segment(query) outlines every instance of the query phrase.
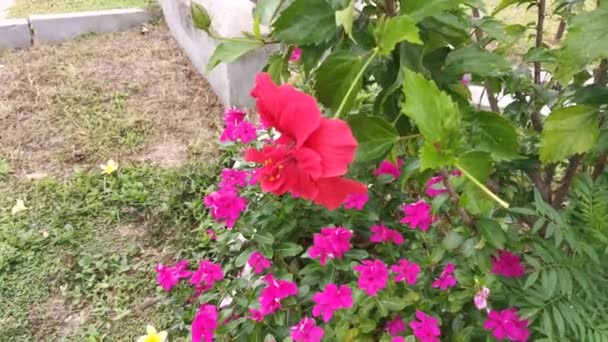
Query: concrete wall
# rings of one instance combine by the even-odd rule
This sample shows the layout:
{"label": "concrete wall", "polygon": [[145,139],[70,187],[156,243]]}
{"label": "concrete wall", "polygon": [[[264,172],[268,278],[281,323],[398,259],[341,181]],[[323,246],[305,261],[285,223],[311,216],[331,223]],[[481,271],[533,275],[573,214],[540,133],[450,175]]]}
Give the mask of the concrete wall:
{"label": "concrete wall", "polygon": [[8,19],[6,20],[0,20],[0,49],[28,48],[31,44],[31,33],[28,20],[24,19]]}
{"label": "concrete wall", "polygon": [[[220,64],[211,72],[205,73],[206,67],[210,57],[218,44],[204,32],[195,28],[192,23],[190,0],[160,0],[166,22],[176,40],[189,57],[193,64],[206,78],[225,106],[249,107],[253,105],[253,100],[249,95],[255,76],[264,66],[270,53],[278,47],[267,47],[248,54],[230,64]],[[243,31],[251,31],[253,26],[252,12],[254,4],[247,0],[193,0],[206,8],[212,17],[212,26],[215,31],[222,36],[231,37],[239,37]]]}

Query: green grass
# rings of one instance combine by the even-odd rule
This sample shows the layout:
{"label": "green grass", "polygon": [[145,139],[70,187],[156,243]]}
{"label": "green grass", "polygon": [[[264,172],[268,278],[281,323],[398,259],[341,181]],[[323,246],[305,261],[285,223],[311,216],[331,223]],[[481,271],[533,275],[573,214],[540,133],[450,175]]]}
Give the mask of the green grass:
{"label": "green grass", "polygon": [[[138,165],[121,167],[114,175],[103,176],[96,172],[81,173],[66,182],[50,178],[32,182],[0,180],[0,251],[0,340],[61,340],[80,341],[89,338],[93,340],[130,341],[144,332],[148,323],[178,335],[181,323],[175,320],[170,304],[160,301],[165,298],[156,285],[154,267],[157,262],[170,262],[177,257],[196,258],[207,242],[198,227],[203,212],[200,197],[208,185],[215,182],[218,167],[209,167],[194,163],[172,170]],[[17,199],[24,199],[28,210],[14,215],[9,210]]]}
{"label": "green grass", "polygon": [[141,7],[149,7],[156,3],[154,0],[16,0],[14,5],[9,11],[10,17],[26,17],[27,15],[36,14],[59,13],[111,9]]}

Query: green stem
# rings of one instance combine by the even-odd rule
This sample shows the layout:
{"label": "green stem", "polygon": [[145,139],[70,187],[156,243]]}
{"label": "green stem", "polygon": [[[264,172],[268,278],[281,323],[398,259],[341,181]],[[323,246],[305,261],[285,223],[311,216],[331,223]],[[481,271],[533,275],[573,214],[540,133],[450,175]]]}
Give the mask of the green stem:
{"label": "green stem", "polygon": [[509,203],[503,200],[495,194],[490,190],[483,184],[472,175],[465,169],[463,167],[456,163],[455,166],[476,185],[490,197],[494,200],[499,204],[505,208],[509,208]]}
{"label": "green stem", "polygon": [[363,74],[369,65],[378,53],[378,48],[373,48],[372,53],[363,66],[351,84],[340,105],[333,118],[338,118],[344,113],[342,113],[347,102],[355,88],[355,86],[361,78]]}

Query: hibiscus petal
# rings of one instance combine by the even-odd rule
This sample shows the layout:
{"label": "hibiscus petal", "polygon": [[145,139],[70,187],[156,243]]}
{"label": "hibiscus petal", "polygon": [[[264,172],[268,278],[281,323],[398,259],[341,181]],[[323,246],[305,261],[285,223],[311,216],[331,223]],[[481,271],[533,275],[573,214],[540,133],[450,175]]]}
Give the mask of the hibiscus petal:
{"label": "hibiscus petal", "polygon": [[264,124],[268,126],[276,127],[278,121],[278,117],[285,104],[280,97],[274,95],[278,92],[278,87],[273,82],[269,74],[265,73],[257,74],[254,87],[251,92],[251,96],[257,99],[256,106],[258,112]]}
{"label": "hibiscus petal", "polygon": [[318,128],[308,137],[305,146],[314,150],[321,156],[323,169],[323,177],[334,177],[343,176],[348,170],[348,166],[354,159],[355,153],[357,146],[357,142],[353,136],[350,128],[343,120],[327,119],[322,119]]}
{"label": "hibiscus petal", "polygon": [[316,185],[318,192],[317,196],[312,201],[325,207],[330,210],[334,210],[341,206],[347,196],[354,193],[367,194],[367,188],[364,184],[348,179],[340,177],[334,177],[332,178],[323,178],[317,181]]}
{"label": "hibiscus petal", "polygon": [[322,170],[321,162],[321,158],[317,152],[309,148],[302,147],[294,151],[294,155],[297,161],[298,167],[308,173],[312,179],[317,179],[321,176]]}

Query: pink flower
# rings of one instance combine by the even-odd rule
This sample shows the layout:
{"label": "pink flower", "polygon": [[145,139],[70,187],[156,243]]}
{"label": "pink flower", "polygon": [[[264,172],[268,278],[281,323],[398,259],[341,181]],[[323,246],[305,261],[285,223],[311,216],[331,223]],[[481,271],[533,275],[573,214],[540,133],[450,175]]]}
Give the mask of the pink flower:
{"label": "pink flower", "polygon": [[505,250],[498,250],[498,256],[492,256],[492,262],[491,273],[501,275],[507,277],[523,277],[525,274],[525,269],[523,264],[522,264],[519,256]]}
{"label": "pink flower", "polygon": [[360,193],[355,193],[350,195],[345,198],[344,207],[346,209],[351,209],[362,210],[365,205],[368,201],[370,197],[366,194]]}
{"label": "pink flower", "polygon": [[415,285],[418,275],[421,270],[420,266],[418,264],[409,261],[405,259],[400,259],[397,265],[391,265],[391,270],[395,275],[395,282],[405,281],[409,286]]}
{"label": "pink flower", "polygon": [[351,247],[350,240],[353,232],[343,227],[336,227],[334,228],[322,228],[320,233],[313,234],[313,245],[308,251],[310,258],[319,258],[320,265],[325,266],[327,258],[332,259],[341,259],[345,253],[349,251]]}
{"label": "pink flower", "polygon": [[388,243],[392,242],[398,245],[404,244],[404,239],[402,235],[398,231],[387,228],[384,224],[378,224],[380,225],[375,225],[371,227],[372,234],[369,241],[376,243],[386,242]]}
{"label": "pink flower", "polygon": [[206,233],[211,241],[215,241],[217,238],[217,236],[213,229],[208,229],[207,228]]}
{"label": "pink flower", "polygon": [[214,218],[216,222],[221,222],[223,221],[228,228],[232,228],[242,212],[245,211],[248,203],[247,199],[239,196],[237,190],[234,188],[229,187],[225,188],[222,188],[214,192],[209,195],[205,196],[204,201],[205,206],[210,209],[210,213]]}
{"label": "pink flower", "polygon": [[380,260],[377,259],[373,261],[369,260],[363,260],[361,265],[354,266],[353,270],[360,272],[360,275],[358,281],[358,286],[370,296],[375,296],[378,292],[386,287],[388,279],[388,270],[386,265]]}
{"label": "pink flower", "polygon": [[404,342],[406,341],[404,337],[400,336],[394,336],[391,338],[391,342]]}
{"label": "pink flower", "polygon": [[487,300],[490,294],[490,290],[485,286],[480,289],[480,291],[475,294],[474,299],[474,303],[477,309],[480,310],[485,309],[487,306]]}
{"label": "pink flower", "polygon": [[335,284],[329,283],[322,292],[316,293],[313,297],[313,301],[315,304],[312,311],[313,316],[316,317],[322,314],[323,321],[328,323],[331,319],[334,311],[340,309],[347,309],[353,306],[352,290],[346,285],[342,285],[339,287]]}
{"label": "pink flower", "polygon": [[231,107],[226,109],[224,113],[225,129],[222,133],[220,139],[221,142],[232,141],[237,141],[234,135],[234,131],[237,126],[245,120],[246,113],[234,107]]}
{"label": "pink flower", "polygon": [[400,176],[403,163],[401,159],[397,158],[397,162],[396,164],[391,162],[387,160],[382,161],[379,166],[375,171],[375,175],[379,176],[380,175],[392,175],[394,179],[398,179]]}
{"label": "pink flower", "polygon": [[441,290],[445,290],[452,287],[456,286],[457,281],[453,274],[455,269],[455,265],[451,263],[446,264],[446,265],[441,273],[439,278],[433,282],[432,287],[435,288],[440,288]]}
{"label": "pink flower", "polygon": [[218,186],[221,188],[228,187],[246,187],[247,183],[248,172],[247,171],[232,169],[223,169],[220,175],[221,179],[222,179]]}
{"label": "pink flower", "polygon": [[190,282],[192,285],[196,285],[197,289],[201,292],[205,291],[212,288],[215,282],[223,279],[224,275],[221,266],[213,263],[207,260],[202,260],[199,265],[199,267],[192,275]]}
{"label": "pink flower", "polygon": [[212,305],[205,304],[200,306],[196,314],[192,323],[192,342],[213,342],[213,338],[214,332],[217,327],[218,313],[216,307]]}
{"label": "pink flower", "polygon": [[437,220],[437,216],[431,215],[431,206],[421,199],[417,202],[412,204],[402,206],[405,216],[400,222],[404,224],[408,224],[412,229],[418,228],[422,231],[426,232],[430,226],[432,224]]}
{"label": "pink flower", "polygon": [[462,176],[462,172],[458,169],[456,169],[452,171],[451,174],[452,176],[457,177],[458,177]]}
{"label": "pink flower", "polygon": [[415,337],[422,342],[440,342],[439,337],[441,333],[438,324],[438,320],[432,316],[426,315],[423,311],[417,310],[415,314],[418,321],[414,320],[409,325],[412,329]]}
{"label": "pink flower", "polygon": [[263,278],[267,285],[262,291],[259,299],[261,308],[261,312],[264,316],[272,314],[278,309],[282,308],[280,300],[289,296],[297,295],[298,291],[296,284],[292,282],[284,280],[276,280],[273,274],[268,274]]}
{"label": "pink flower", "polygon": [[263,272],[263,270],[270,268],[271,264],[269,259],[265,258],[265,256],[258,251],[254,251],[248,260],[248,264],[252,267],[255,274],[259,274]]}
{"label": "pink flower", "polygon": [[247,121],[243,121],[236,126],[232,131],[230,140],[235,141],[239,141],[244,144],[249,144],[257,138],[257,130],[254,124]]}
{"label": "pink flower", "polygon": [[443,182],[443,177],[439,176],[435,177],[431,177],[426,184],[426,191],[425,189],[426,194],[430,197],[435,197],[447,192],[448,191],[444,188],[446,187],[435,185],[437,184],[441,185]]}
{"label": "pink flower", "polygon": [[460,83],[466,86],[469,86],[471,83],[472,79],[472,75],[469,73],[465,73],[464,75],[463,73],[462,80],[461,78]]}
{"label": "pink flower", "polygon": [[293,63],[296,63],[300,61],[301,59],[302,51],[299,47],[295,47],[290,57],[289,61]]}
{"label": "pink flower", "polygon": [[517,311],[514,307],[500,311],[491,310],[488,315],[488,318],[484,324],[484,329],[492,331],[494,337],[499,340],[502,340],[506,338],[512,341],[519,342],[524,342],[528,340],[530,334],[528,328],[528,320],[521,320],[517,314]]}
{"label": "pink flower", "polygon": [[388,322],[385,327],[385,330],[392,336],[398,335],[406,330],[406,326],[404,322],[401,317],[401,316],[397,315],[394,319]]}
{"label": "pink flower", "polygon": [[180,279],[187,278],[191,276],[191,272],[186,269],[188,265],[188,260],[181,260],[171,267],[166,266],[161,264],[157,264],[156,268],[157,276],[157,280],[158,284],[162,287],[164,291],[168,291],[172,288],[177,285]]}
{"label": "pink flower", "polygon": [[249,318],[257,322],[259,322],[263,321],[264,317],[264,316],[260,310],[250,308],[249,310],[250,316],[249,314]]}
{"label": "pink flower", "polygon": [[315,320],[309,317],[305,317],[297,324],[291,328],[291,338],[296,342],[319,342],[323,339],[324,332],[322,328],[317,326]]}

